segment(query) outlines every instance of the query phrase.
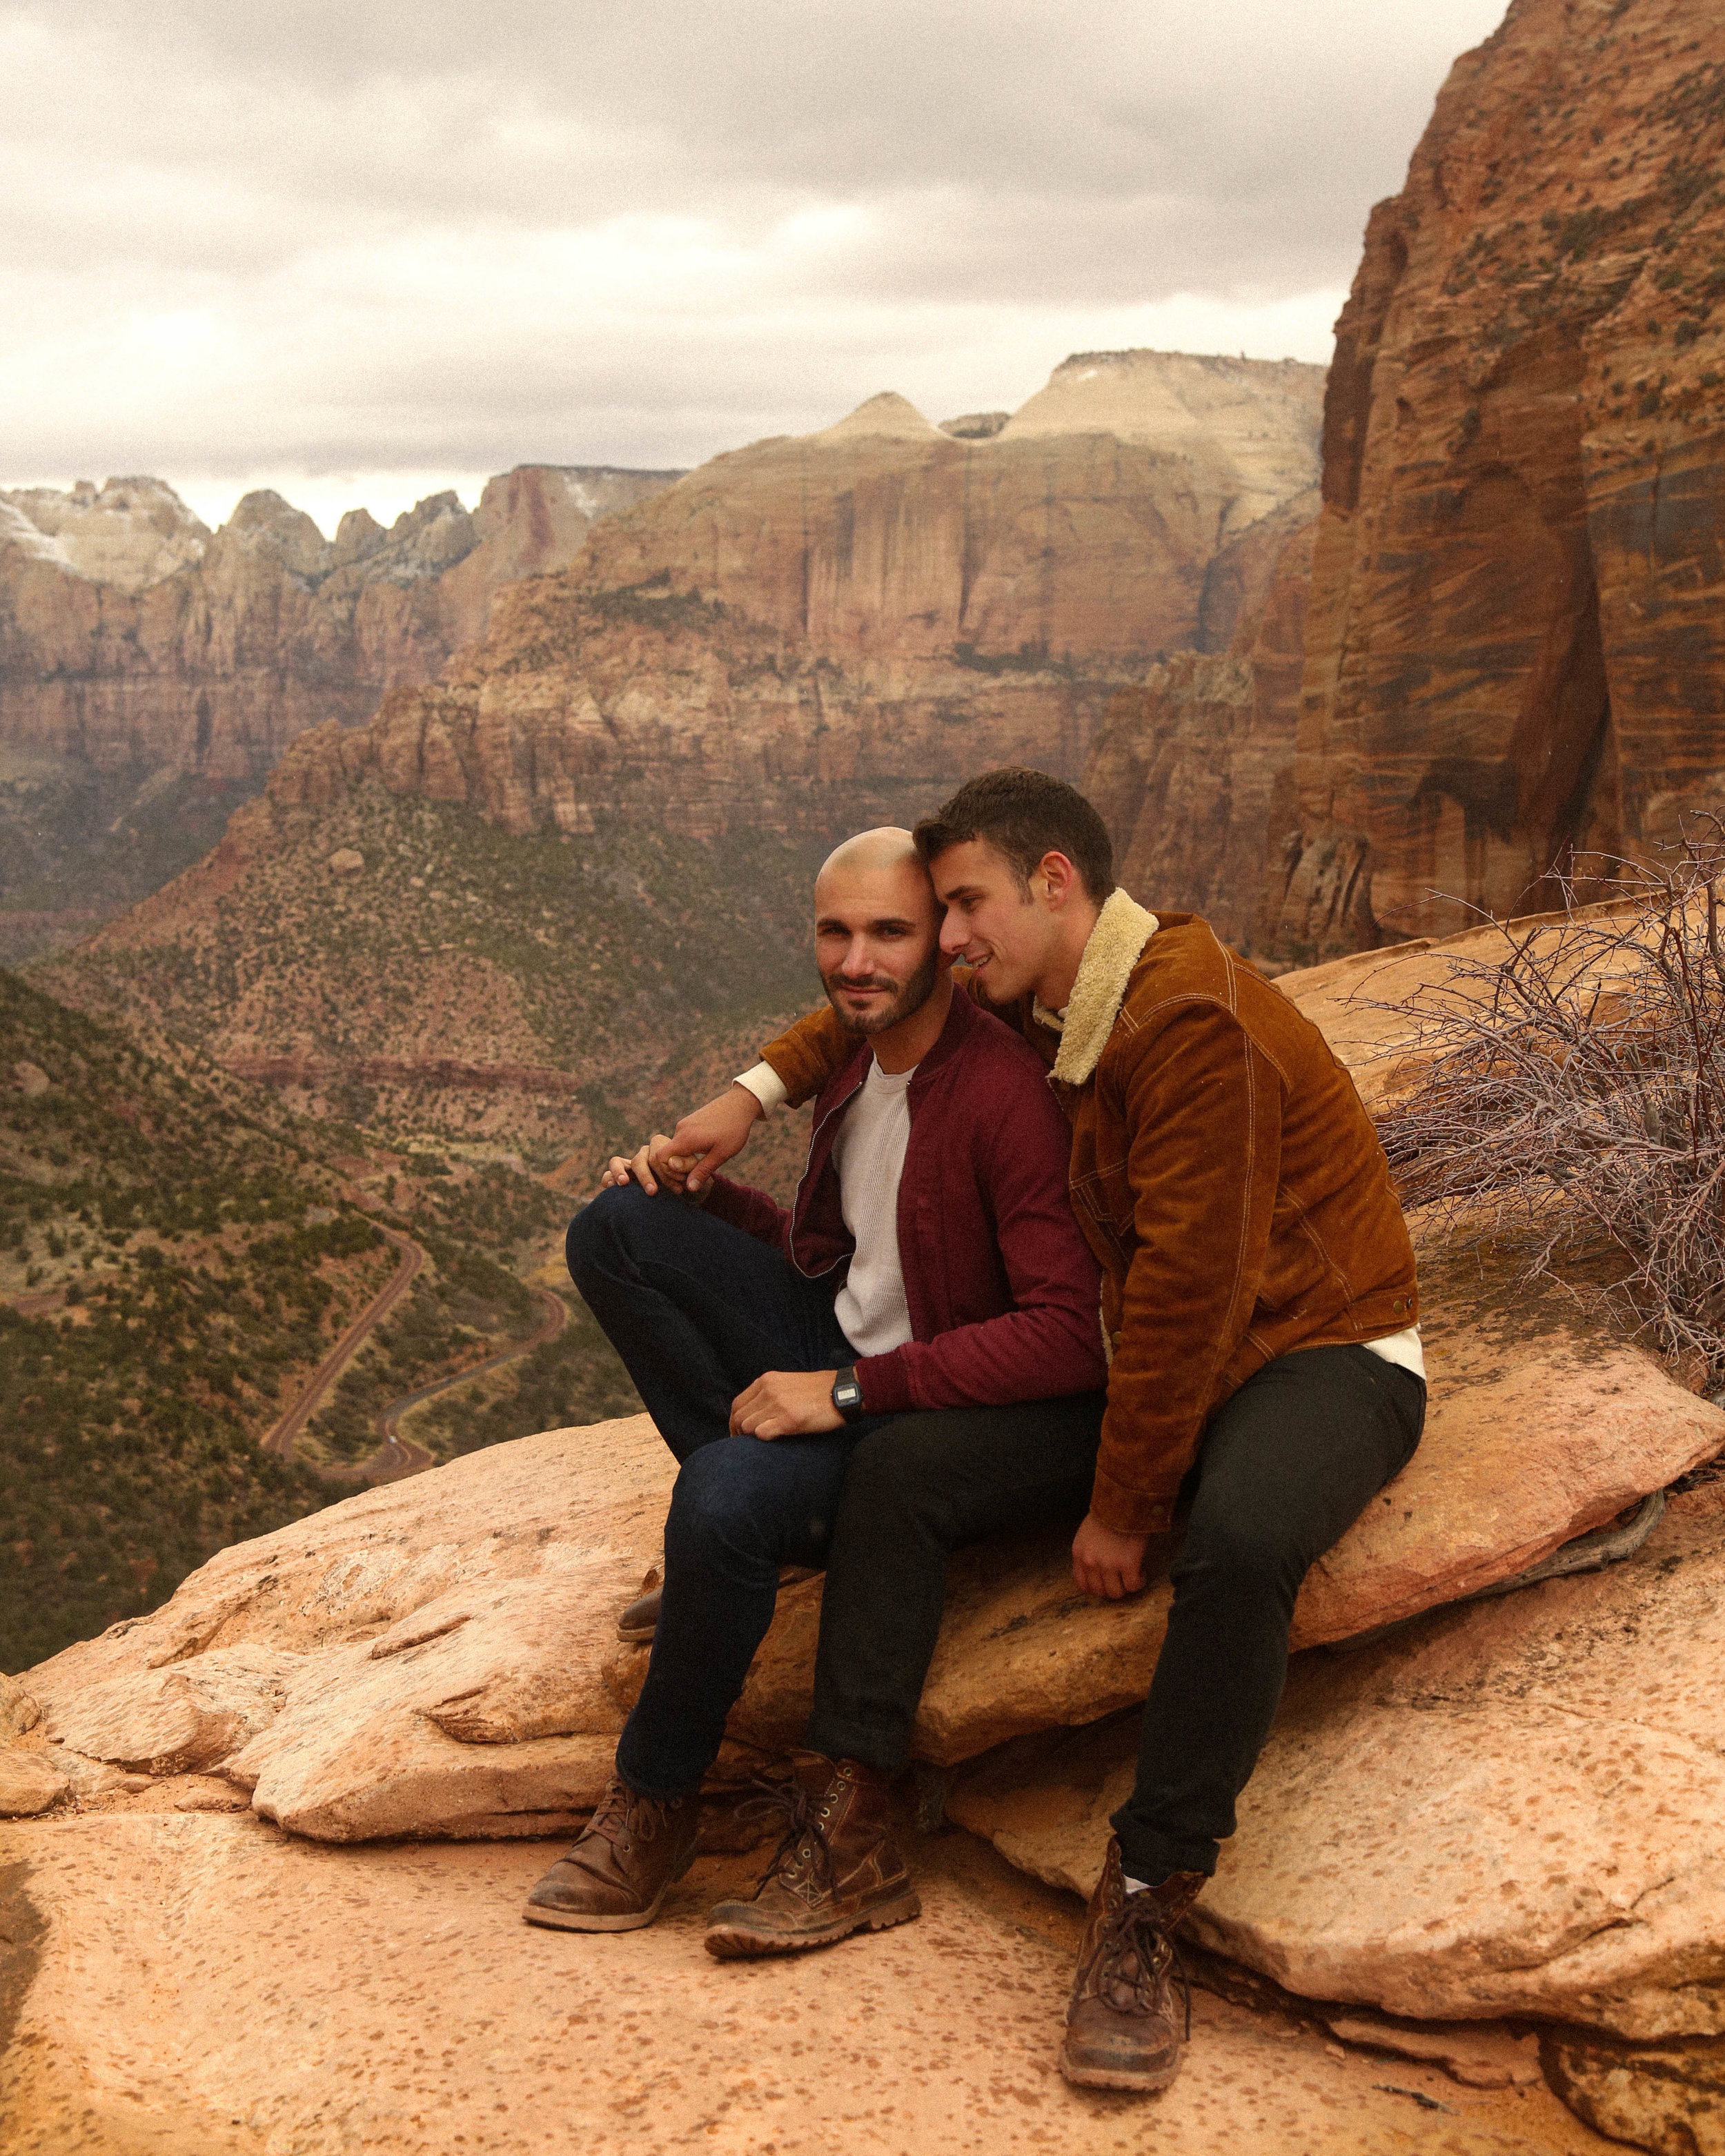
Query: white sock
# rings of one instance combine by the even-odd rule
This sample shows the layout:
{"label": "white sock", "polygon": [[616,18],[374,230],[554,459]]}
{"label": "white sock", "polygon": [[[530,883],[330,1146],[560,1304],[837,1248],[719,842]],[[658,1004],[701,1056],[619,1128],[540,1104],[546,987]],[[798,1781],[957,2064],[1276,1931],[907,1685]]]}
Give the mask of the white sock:
{"label": "white sock", "polygon": [[1122,1883],[1127,1892],[1130,1893],[1149,1891],[1149,1883],[1122,1873]]}

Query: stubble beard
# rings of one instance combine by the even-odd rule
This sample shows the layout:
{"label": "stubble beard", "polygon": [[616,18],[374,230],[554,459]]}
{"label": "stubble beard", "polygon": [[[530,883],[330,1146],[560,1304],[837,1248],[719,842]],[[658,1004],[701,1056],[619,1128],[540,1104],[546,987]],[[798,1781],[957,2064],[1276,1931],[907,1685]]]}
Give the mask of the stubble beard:
{"label": "stubble beard", "polygon": [[860,1016],[845,1010],[839,999],[844,988],[843,977],[837,973],[823,977],[823,983],[838,1019],[846,1031],[860,1037],[873,1037],[887,1030],[915,1014],[932,996],[937,979],[940,954],[937,944],[929,953],[926,962],[902,985],[891,1000],[870,1015]]}

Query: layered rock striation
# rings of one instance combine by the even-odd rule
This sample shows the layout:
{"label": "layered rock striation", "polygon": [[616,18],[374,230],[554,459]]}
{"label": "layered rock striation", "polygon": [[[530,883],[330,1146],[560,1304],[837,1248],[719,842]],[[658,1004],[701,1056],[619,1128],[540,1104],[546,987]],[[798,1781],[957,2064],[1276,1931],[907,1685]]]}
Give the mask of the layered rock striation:
{"label": "layered rock striation", "polygon": [[385,531],[362,509],[347,512],[330,542],[309,517],[268,490],[248,495],[214,535],[158,480],[128,479],[63,494],[43,488],[0,493],[0,751],[113,767],[196,770],[216,779],[262,776],[292,737],[325,717],[359,723],[392,685],[433,679],[454,649],[483,633],[492,596],[507,581],[564,566],[578,552],[593,521],[665,485],[676,475],[526,465],[491,480],[470,515],[452,492],[428,498]]}
{"label": "layered rock striation", "polygon": [[1725,494],[1725,18],[1676,0],[1515,0],[1500,31],[1453,68],[1399,195],[1373,210],[1327,383],[1322,516],[1315,548],[1289,831],[1272,853],[1268,907],[1278,948],[1296,962],[1460,926],[1464,905],[1511,914],[1551,904],[1552,877],[1574,850],[1640,853],[1672,843],[1686,810],[1717,807],[1725,784],[1725,573],[1718,533]]}
{"label": "layered rock striation", "polygon": [[1223,652],[1183,651],[1154,670],[1143,688],[1117,694],[1087,758],[1081,783],[1110,827],[1119,882],[1145,903],[1202,912],[1225,939],[1255,957],[1274,951],[1276,922],[1265,901],[1266,870],[1281,858],[1294,816],[1293,770],[1306,609],[1316,521],[1296,503],[1263,521],[1253,534],[1254,548],[1273,562],[1267,588],[1252,607],[1244,605],[1231,641]]}
{"label": "layered rock striation", "polygon": [[652,500],[597,528],[567,572],[516,588],[495,608],[489,637],[431,687],[398,693],[384,714],[401,731],[475,737],[501,720],[558,737],[563,772],[540,813],[585,820],[608,813],[704,838],[739,827],[828,834],[860,819],[910,816],[980,765],[1022,760],[1077,779],[1112,696],[1183,648],[1222,650],[1262,598],[1292,516],[1315,509],[1321,370],[1301,366],[1129,352],[1075,357],[999,428],[986,414],[936,429],[901,397],[882,394],[815,435],[770,439],[714,459]]}

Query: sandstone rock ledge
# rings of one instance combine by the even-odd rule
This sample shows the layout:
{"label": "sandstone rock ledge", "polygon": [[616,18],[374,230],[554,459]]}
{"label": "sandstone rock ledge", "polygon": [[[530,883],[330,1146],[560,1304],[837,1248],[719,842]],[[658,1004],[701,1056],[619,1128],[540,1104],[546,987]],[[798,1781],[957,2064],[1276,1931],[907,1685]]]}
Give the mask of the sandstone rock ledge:
{"label": "sandstone rock ledge", "polygon": [[[44,2033],[18,2087],[83,2090],[97,2138],[0,2142],[15,2148],[167,2147],[115,2125],[140,2087],[199,2148],[343,2147],[358,2103],[402,2097],[379,2146],[424,2147],[476,2101],[356,2036],[394,2018],[444,2027],[472,1926],[490,1938],[474,2012],[511,2032],[547,2100],[566,2067],[547,2029],[630,2038],[629,2064],[559,2103],[558,2118],[617,2122],[649,2088],[634,2047],[641,1980],[665,1982],[671,1939],[519,1948],[533,1981],[509,1989],[518,1897],[543,1853],[314,1851],[305,1843],[566,1835],[595,1799],[644,1657],[615,1645],[613,1620],[656,1550],[672,1466],[646,1417],[516,1441],[374,1491],[212,1560],[160,1611],[71,1648],[4,1688],[0,1791],[18,1813],[0,1849],[49,1928],[50,1979],[28,1990]],[[1484,2078],[1527,2104],[1526,2026],[1547,2025],[1546,2075],[1579,2115],[1651,2148],[1713,2150],[1712,2097],[1725,2024],[1725,1727],[1710,1674],[1725,1637],[1725,1482],[1673,1499],[1663,1528],[1622,1568],[1435,1614],[1353,1654],[1298,1656],[1288,1702],[1195,1936],[1310,2001],[1332,2038],[1395,2056],[1391,2081],[1300,2079],[1275,2139],[1246,2100],[1262,2026],[1239,2024],[1243,2055],[1214,2051],[1191,2146],[1327,2149],[1400,2145],[1377,2100],[1441,2082],[1448,2148],[1585,2148],[1579,2128],[1466,2121],[1456,2092]],[[1332,1639],[1502,1575],[1719,1448],[1725,1419],[1630,1350],[1476,1301],[1464,1324],[1430,1322],[1439,1405],[1421,1460],[1315,1574],[1300,1607],[1303,1639]],[[964,1555],[917,1732],[922,1755],[949,1766],[999,1746],[954,1779],[948,1811],[1040,1880],[1083,1889],[1093,1871],[1132,1741],[1115,1707],[1142,1693],[1162,1624],[1159,1592],[1105,1611],[1071,1596],[1060,1534]],[[870,1953],[861,2005],[891,2036],[847,2037],[852,2101],[886,2149],[949,2128],[952,2090],[906,2067],[883,2095],[872,2065],[916,2056],[903,1999],[979,1986],[962,2025],[988,2026],[983,1994],[1010,1994],[1013,2035],[1045,2106],[1061,1976],[1030,1957],[1019,1918],[947,1907],[938,1882],[911,1942],[752,1977],[790,2050],[765,2067],[697,1956],[696,1890],[685,1890],[679,1995],[701,1999],[701,2071],[730,2092],[716,2116],[776,2133],[779,2098],[814,2068],[790,2032],[855,1958]],[[162,2016],[115,2043],[116,2081],[64,2035],[90,2000],[172,1994],[193,2029],[215,2010],[207,1942],[220,1935],[231,1979],[339,2073],[326,2109],[315,2075],[266,2074],[252,2044],[164,2037]],[[821,1587],[791,1589],[733,1722],[737,1768],[798,1732]],[[555,1966],[575,1968],[587,2023],[522,2021]],[[1511,2024],[1471,2040],[1405,2035],[1407,2020]],[[1014,2100],[1058,2147],[1070,2123]],[[16,1958],[41,1926],[0,1921]],[[342,1909],[366,1911],[342,1969]],[[489,2145],[533,2147],[536,2119]],[[224,2140],[197,2106],[244,2127]],[[927,1844],[938,1881],[952,1839]]]}
{"label": "sandstone rock ledge", "polygon": [[533,1931],[520,1922],[519,1904],[550,1851],[514,1843],[335,1851],[284,1837],[254,1817],[88,1815],[0,1829],[0,2139],[6,2156],[636,2156],[695,2148],[732,2156],[916,2156],[937,2148],[959,2156],[1121,2156],[1155,2145],[1193,2156],[1383,2156],[1414,2148],[1450,2156],[1605,2156],[1609,2148],[1540,2087],[1470,2088],[1430,2064],[1332,2042],[1321,2025],[1196,1994],[1194,2055],[1176,2088],[1151,2106],[1067,2089],[1055,2060],[1079,1918],[1076,1903],[1014,1873],[984,1845],[950,1832],[916,1848],[925,1912],[919,1922],[792,1962],[718,1964],[700,1945],[705,1910],[749,1877],[742,1860],[701,1860],[649,1931],[607,1939]]}

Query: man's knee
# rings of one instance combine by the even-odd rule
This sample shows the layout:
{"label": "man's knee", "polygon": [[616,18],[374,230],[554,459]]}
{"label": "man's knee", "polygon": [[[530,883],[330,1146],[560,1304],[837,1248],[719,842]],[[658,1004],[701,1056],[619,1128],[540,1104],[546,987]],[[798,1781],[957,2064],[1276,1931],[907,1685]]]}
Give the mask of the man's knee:
{"label": "man's knee", "polygon": [[898,1419],[865,1435],[854,1446],[846,1471],[846,1496],[867,1502],[872,1511],[899,1512],[916,1507],[918,1499],[927,1496],[927,1446],[916,1427],[922,1417],[913,1415]]}
{"label": "man's knee", "polygon": [[731,1558],[762,1558],[773,1554],[783,1534],[774,1493],[742,1440],[724,1438],[698,1448],[682,1463],[675,1487],[665,1529],[667,1558],[674,1562]]}
{"label": "man's knee", "polygon": [[1222,1586],[1231,1600],[1246,1601],[1263,1597],[1287,1601],[1296,1593],[1311,1562],[1295,1523],[1269,1511],[1246,1517],[1215,1512],[1206,1517],[1201,1507],[1194,1510],[1175,1573],[1202,1574]]}
{"label": "man's knee", "polygon": [[644,1244],[649,1243],[657,1222],[649,1219],[647,1209],[656,1202],[633,1183],[602,1190],[571,1219],[566,1238],[566,1258],[572,1278],[579,1283],[583,1273],[611,1272],[637,1257]]}

